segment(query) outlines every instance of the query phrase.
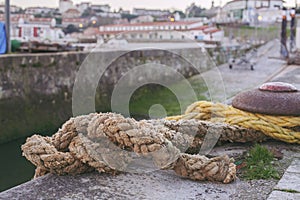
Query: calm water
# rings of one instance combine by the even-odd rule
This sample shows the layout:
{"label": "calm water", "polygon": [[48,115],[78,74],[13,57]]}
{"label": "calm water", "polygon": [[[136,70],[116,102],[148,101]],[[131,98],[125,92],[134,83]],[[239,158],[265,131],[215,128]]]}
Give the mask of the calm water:
{"label": "calm water", "polygon": [[28,161],[23,157],[22,158],[21,145],[25,142],[26,138],[22,138],[8,143],[0,144],[0,157],[1,161],[0,168],[0,192],[8,189],[12,187],[20,184],[30,180],[33,176],[35,167]]}

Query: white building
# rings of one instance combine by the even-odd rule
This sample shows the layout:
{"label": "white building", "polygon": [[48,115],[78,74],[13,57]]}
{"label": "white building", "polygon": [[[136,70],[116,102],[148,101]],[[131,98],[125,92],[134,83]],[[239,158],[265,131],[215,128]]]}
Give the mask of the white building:
{"label": "white building", "polygon": [[18,32],[13,35],[18,36],[15,38],[18,38],[28,40],[33,40],[44,41],[46,40],[55,41],[61,40],[66,36],[60,28],[54,28],[48,25],[26,24],[21,24],[17,27],[19,28],[16,30]]}
{"label": "white building", "polygon": [[[55,19],[51,18],[37,18],[31,17],[29,18],[18,18],[18,23],[16,24],[12,24],[11,31],[11,37],[16,39],[28,41],[29,40],[35,40],[39,41],[48,40],[55,41],[60,40],[64,38],[64,34],[61,28],[57,28],[55,27],[56,23]],[[28,16],[24,15],[24,17]],[[15,19],[17,19],[16,16]]]}
{"label": "white building", "polygon": [[144,9],[134,8],[133,10],[133,14],[136,15],[145,15],[158,16],[156,17],[168,15],[171,13],[167,10],[151,9]]}
{"label": "white building", "polygon": [[150,15],[141,15],[143,16],[138,16],[138,17],[131,20],[130,22],[134,24],[135,23],[139,23],[152,22],[154,21],[154,17],[153,17]]}
{"label": "white building", "polygon": [[[10,8],[11,13],[16,13],[21,11],[21,8],[17,6],[11,5]],[[5,5],[4,4],[0,4],[0,11],[4,13],[5,13]]]}
{"label": "white building", "polygon": [[25,13],[28,14],[34,15],[37,14],[45,14],[54,12],[55,10],[54,8],[42,7],[28,7],[27,9],[26,7]]}
{"label": "white building", "polygon": [[133,24],[108,25],[99,27],[99,33],[104,39],[108,39],[116,37],[122,37],[128,40],[141,41],[156,41],[167,40],[165,41],[192,40],[197,39],[198,41],[202,40],[217,41],[221,41],[224,35],[223,31],[214,27],[204,26],[202,22],[196,21],[193,22],[189,21],[178,21],[176,22],[153,22]]}
{"label": "white building", "polygon": [[72,4],[74,3],[70,0],[59,0],[59,12],[62,13],[63,13],[70,9],[74,9],[76,7]]}
{"label": "white building", "polygon": [[87,9],[90,7],[90,2],[83,2],[77,5],[76,6],[78,10],[82,13]]}
{"label": "white building", "polygon": [[122,17],[120,13],[108,12],[98,12],[100,13],[96,13],[96,16],[104,18],[115,18],[120,19]]}
{"label": "white building", "polygon": [[111,7],[109,5],[105,4],[106,5],[92,5],[90,6],[92,10],[97,11],[101,10],[101,11],[109,13],[107,12],[110,12]]}
{"label": "white building", "polygon": [[225,4],[225,6],[218,11],[218,14],[216,18],[216,21],[220,23],[225,22],[223,23],[230,22],[241,22],[253,24],[253,23],[257,23],[257,17],[261,15],[260,19],[265,21],[271,23],[276,21],[277,17],[281,15],[281,10],[283,6],[283,1],[281,0],[247,0],[249,1],[241,0],[234,0]]}

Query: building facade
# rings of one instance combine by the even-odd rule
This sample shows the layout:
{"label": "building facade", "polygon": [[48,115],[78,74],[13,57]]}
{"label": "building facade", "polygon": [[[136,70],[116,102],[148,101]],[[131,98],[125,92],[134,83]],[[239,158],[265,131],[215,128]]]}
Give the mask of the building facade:
{"label": "building facade", "polygon": [[229,2],[217,11],[216,21],[221,23],[234,22],[248,23],[250,24],[257,23],[257,17],[261,15],[260,19],[266,22],[270,23],[275,22],[277,18],[281,15],[281,10],[283,7],[283,0],[234,0]]}
{"label": "building facade", "polygon": [[62,13],[62,17],[65,18],[77,18],[81,16],[81,12],[77,9],[73,8],[71,8]]}
{"label": "building facade", "polygon": [[222,41],[224,34],[222,30],[215,28],[217,27],[205,26],[202,22],[196,21],[192,22],[188,21],[179,21],[177,22],[153,22],[132,24],[112,25],[100,26],[99,33],[104,39],[108,40],[116,37],[118,38],[120,37],[127,40],[132,41],[176,41],[193,40],[197,39],[199,41],[203,40],[216,41]]}
{"label": "building facade", "polygon": [[153,17],[150,15],[140,15],[142,16],[138,16],[138,17],[131,20],[130,22],[134,24],[135,23],[141,23],[152,22],[154,21],[154,17]]}
{"label": "building facade", "polygon": [[75,6],[74,6],[72,1],[70,0],[59,0],[59,11],[60,13],[64,13],[65,12],[69,9],[75,8]]}
{"label": "building facade", "polygon": [[55,9],[54,8],[42,7],[28,7],[27,9],[26,7],[25,13],[28,14],[34,15],[37,14],[44,14],[51,13],[55,12]]}
{"label": "building facade", "polygon": [[62,25],[63,27],[67,27],[69,25],[73,25],[79,28],[83,28],[88,26],[89,22],[89,19],[83,18],[63,18],[62,21]]}
{"label": "building facade", "polygon": [[160,16],[170,15],[170,12],[167,10],[150,9],[144,9],[134,8],[132,14],[137,15],[147,15],[159,17]]}
{"label": "building facade", "polygon": [[[22,9],[22,8],[17,6],[11,5],[10,8],[10,12],[13,13],[19,13]],[[0,4],[0,12],[4,13],[5,11],[5,5],[4,4]]]}

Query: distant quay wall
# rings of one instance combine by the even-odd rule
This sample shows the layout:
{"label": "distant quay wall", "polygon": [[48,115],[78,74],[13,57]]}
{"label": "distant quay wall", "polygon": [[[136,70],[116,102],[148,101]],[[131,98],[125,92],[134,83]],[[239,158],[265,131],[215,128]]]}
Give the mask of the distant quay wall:
{"label": "distant quay wall", "polygon": [[[162,50],[148,49],[129,51],[117,51],[77,52],[49,53],[39,54],[22,54],[0,55],[0,129],[2,130],[0,134],[0,142],[4,142],[13,139],[30,135],[34,133],[40,133],[44,134],[53,133],[61,124],[72,116],[72,92],[77,73],[83,62],[87,62],[88,58],[92,57],[97,58],[97,62],[101,62],[101,60],[111,60],[106,68],[105,75],[100,80],[96,98],[101,98],[106,99],[101,102],[109,102],[110,95],[114,86],[122,76],[125,73],[136,66],[151,63],[162,64],[173,68],[184,76],[189,77],[199,73],[199,69],[205,71],[213,67],[205,54],[200,52],[199,48],[183,48],[185,49]],[[109,111],[108,105],[97,105],[98,110],[103,111]],[[198,70],[194,67],[198,65]]]}

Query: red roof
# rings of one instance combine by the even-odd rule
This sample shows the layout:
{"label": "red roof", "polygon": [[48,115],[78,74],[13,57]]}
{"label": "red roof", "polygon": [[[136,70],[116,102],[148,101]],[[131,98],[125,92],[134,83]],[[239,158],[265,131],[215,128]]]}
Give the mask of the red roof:
{"label": "red roof", "polygon": [[100,34],[100,32],[98,28],[89,27],[89,29],[88,27],[85,31],[84,29],[84,35],[91,36]]}
{"label": "red roof", "polygon": [[29,19],[30,22],[51,22],[52,20],[52,18],[32,18],[34,19]]}
{"label": "red roof", "polygon": [[87,19],[81,18],[64,18],[63,17],[62,22],[72,22],[83,23],[89,21]]}
{"label": "red roof", "polygon": [[179,21],[175,22],[147,22],[143,23],[127,24],[119,24],[105,25],[101,27],[122,27],[127,26],[125,27],[132,26],[158,26],[171,25],[176,26],[185,25],[189,25],[200,22],[198,21]]}
{"label": "red roof", "polygon": [[68,10],[64,12],[67,13],[78,13],[79,15],[80,11],[79,10],[71,8],[72,9],[68,9]]}
{"label": "red roof", "polygon": [[[100,31],[96,34],[104,35],[109,34],[117,34],[115,35],[122,33],[149,33],[158,31],[156,30],[133,30],[131,31]],[[206,25],[204,26],[203,26],[191,29],[185,29],[181,30],[182,32],[194,30],[199,30],[203,31],[204,34],[210,34],[221,31],[221,30],[215,27],[210,27]],[[170,30],[157,30],[160,31],[170,31]]]}
{"label": "red roof", "polygon": [[211,34],[217,32],[219,32],[221,30],[217,28],[210,28],[207,30],[202,31],[206,34]]}
{"label": "red roof", "polygon": [[205,25],[203,26],[202,26],[194,28],[188,29],[191,30],[204,30],[210,27],[206,25]]}

